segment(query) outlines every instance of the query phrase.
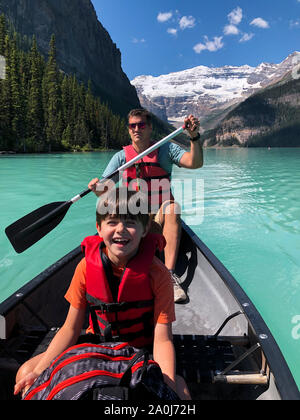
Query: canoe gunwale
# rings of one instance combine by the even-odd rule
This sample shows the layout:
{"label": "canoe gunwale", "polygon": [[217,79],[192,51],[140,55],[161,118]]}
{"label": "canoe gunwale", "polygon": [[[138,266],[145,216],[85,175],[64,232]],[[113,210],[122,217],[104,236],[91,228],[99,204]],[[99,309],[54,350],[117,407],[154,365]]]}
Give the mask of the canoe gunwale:
{"label": "canoe gunwale", "polygon": [[183,228],[192,241],[216,271],[237,302],[240,306],[242,311],[256,335],[258,341],[272,371],[276,381],[276,385],[282,399],[287,400],[300,400],[300,393],[296,383],[288,365],[273,335],[252,301],[232,275],[214,254],[186,224],[182,222]]}
{"label": "canoe gunwale", "polygon": [[79,246],[53,264],[42,272],[19,289],[0,304],[0,340],[4,340],[8,338],[11,328],[9,320],[6,319],[9,318],[9,314],[13,313],[19,305],[26,304],[27,299],[36,291],[40,288],[48,281],[51,276],[53,276],[62,269],[62,268],[80,255],[81,251],[81,247]]}

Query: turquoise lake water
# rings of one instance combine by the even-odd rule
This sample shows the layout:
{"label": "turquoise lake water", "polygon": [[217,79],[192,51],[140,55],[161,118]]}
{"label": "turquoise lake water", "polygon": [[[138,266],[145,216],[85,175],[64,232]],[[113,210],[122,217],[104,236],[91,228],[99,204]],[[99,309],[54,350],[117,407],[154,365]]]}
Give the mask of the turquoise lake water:
{"label": "turquoise lake water", "polygon": [[[261,313],[279,344],[300,388],[300,365],[299,361],[300,333],[300,149],[249,149],[205,150],[205,167],[195,171],[175,168],[173,174],[175,179],[194,183],[201,191],[186,187],[183,193],[184,202],[183,217],[193,229],[229,270],[245,290]],[[4,234],[5,227],[42,205],[55,201],[65,201],[84,190],[92,177],[100,175],[113,153],[93,153],[87,154],[68,154],[9,156],[0,156],[0,190],[1,196],[0,229],[0,301],[6,299],[9,295],[79,244],[84,236],[95,233],[95,199],[92,193],[73,205],[60,225],[42,240],[24,253],[17,255]],[[198,216],[193,218],[189,213],[196,206],[200,210]]]}

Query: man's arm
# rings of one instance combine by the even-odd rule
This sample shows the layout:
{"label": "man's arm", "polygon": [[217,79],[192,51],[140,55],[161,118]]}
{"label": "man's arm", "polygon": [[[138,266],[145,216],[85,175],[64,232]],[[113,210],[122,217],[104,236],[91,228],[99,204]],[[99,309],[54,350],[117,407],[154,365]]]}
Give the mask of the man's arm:
{"label": "man's arm", "polygon": [[[189,152],[184,153],[179,162],[180,166],[189,169],[197,169],[203,167],[203,152],[201,140],[197,138],[200,136],[199,131],[200,125],[199,120],[192,115],[191,115],[185,119],[185,125],[187,126],[187,130],[190,136],[191,140],[191,147]],[[197,139],[194,142],[193,139]]]}
{"label": "man's arm", "polygon": [[182,157],[180,161],[180,166],[184,168],[191,169],[197,169],[202,167],[203,165],[203,151],[202,146],[199,140],[198,140],[194,142],[191,142],[191,147],[190,152],[186,152]]}

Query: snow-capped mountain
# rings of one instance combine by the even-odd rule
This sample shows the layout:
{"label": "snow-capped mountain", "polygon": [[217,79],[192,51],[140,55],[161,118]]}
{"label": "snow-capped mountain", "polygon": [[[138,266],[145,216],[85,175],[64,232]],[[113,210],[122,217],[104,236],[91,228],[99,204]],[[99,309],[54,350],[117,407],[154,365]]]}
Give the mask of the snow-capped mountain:
{"label": "snow-capped mountain", "polygon": [[155,77],[151,76],[139,76],[130,82],[136,87],[141,104],[159,117],[174,124],[182,120],[187,114],[192,113],[200,118],[205,128],[212,128],[233,106],[241,102],[258,90],[280,79],[289,71],[300,62],[300,53],[296,52],[287,57],[284,61],[278,64],[263,63],[256,67],[247,66],[228,66],[217,68],[201,66],[183,71]]}

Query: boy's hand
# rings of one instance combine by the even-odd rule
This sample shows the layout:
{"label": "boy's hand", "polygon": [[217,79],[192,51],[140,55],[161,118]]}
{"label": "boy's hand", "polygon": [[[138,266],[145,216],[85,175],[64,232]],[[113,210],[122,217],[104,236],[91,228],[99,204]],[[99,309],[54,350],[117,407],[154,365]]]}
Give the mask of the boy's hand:
{"label": "boy's hand", "polygon": [[20,393],[21,391],[23,397],[27,391],[33,384],[35,382],[39,375],[38,374],[34,372],[31,372],[27,375],[15,385],[14,390],[14,395],[16,395]]}

